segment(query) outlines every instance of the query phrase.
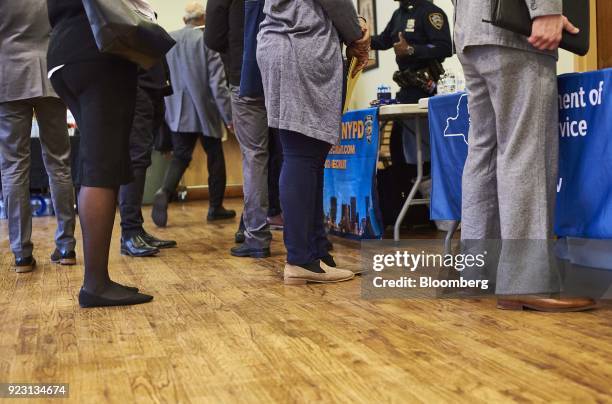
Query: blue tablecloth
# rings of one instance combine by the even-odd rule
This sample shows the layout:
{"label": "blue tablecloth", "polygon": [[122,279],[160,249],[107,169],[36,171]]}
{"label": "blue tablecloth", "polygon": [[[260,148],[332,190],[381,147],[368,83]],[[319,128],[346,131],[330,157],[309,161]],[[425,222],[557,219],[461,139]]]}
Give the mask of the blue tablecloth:
{"label": "blue tablecloth", "polygon": [[[612,239],[612,69],[593,72],[559,76],[560,132],[560,171],[555,229],[558,236],[599,239]],[[429,114],[432,160],[432,190],[431,219],[436,220],[461,220],[461,179],[467,152],[469,117],[467,98],[465,92],[449,95],[433,97],[429,102]]]}
{"label": "blue tablecloth", "polygon": [[432,97],[429,101],[429,123],[430,133],[432,186],[431,201],[431,220],[461,220],[461,199],[462,189],[461,185],[464,165],[467,157],[468,149],[469,116],[468,107],[468,97],[466,92]]}

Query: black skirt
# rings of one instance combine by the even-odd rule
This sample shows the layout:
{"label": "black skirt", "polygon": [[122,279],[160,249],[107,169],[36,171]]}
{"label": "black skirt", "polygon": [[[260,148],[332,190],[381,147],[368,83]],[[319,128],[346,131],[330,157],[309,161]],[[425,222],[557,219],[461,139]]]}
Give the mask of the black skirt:
{"label": "black skirt", "polygon": [[129,140],[133,122],[136,99],[137,79],[137,65],[118,58],[106,58],[93,61],[69,63],[53,74],[51,81],[55,90],[74,115],[81,134],[79,163],[80,185],[89,187],[116,188],[132,181],[132,172],[129,151]]}

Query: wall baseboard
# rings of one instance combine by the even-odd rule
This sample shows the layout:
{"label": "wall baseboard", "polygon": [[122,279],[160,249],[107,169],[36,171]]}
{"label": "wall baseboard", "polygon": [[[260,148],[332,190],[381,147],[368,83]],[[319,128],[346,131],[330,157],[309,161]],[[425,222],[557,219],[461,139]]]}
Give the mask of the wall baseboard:
{"label": "wall baseboard", "polygon": [[[187,188],[187,192],[186,201],[209,200],[209,191],[208,186],[192,186]],[[227,185],[225,192],[225,198],[238,198],[244,196],[243,189],[242,185],[235,184],[233,185]]]}

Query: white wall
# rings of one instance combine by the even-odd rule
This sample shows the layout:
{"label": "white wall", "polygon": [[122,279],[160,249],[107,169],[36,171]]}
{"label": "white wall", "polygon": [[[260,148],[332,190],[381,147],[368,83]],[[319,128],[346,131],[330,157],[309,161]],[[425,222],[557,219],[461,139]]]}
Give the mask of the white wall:
{"label": "white wall", "polygon": [[[388,51],[379,52],[379,68],[364,73],[356,89],[352,104],[352,108],[364,108],[368,106],[370,101],[376,99],[376,89],[381,84],[387,84],[393,87],[394,92],[398,91],[397,85],[393,82],[392,77],[397,68],[393,49]],[[159,15],[159,21],[162,26],[170,31],[178,29],[183,26],[182,20],[184,7],[190,0],[149,0]],[[383,30],[398,6],[397,2],[390,0],[377,0],[377,26],[379,33]],[[574,60],[573,55],[565,51],[561,51],[558,68],[560,73],[574,72]],[[445,11],[451,21],[453,21],[454,9],[450,0],[435,0],[433,1]],[[461,67],[457,57],[453,56],[445,61],[445,68],[449,71],[461,72]],[[201,0],[205,6],[206,0]]]}
{"label": "white wall", "polygon": [[[183,21],[184,10],[189,0],[148,0],[158,14],[159,23],[168,31],[173,31],[181,28],[184,26]],[[207,1],[201,1],[205,5]]]}
{"label": "white wall", "polygon": [[[379,53],[380,68],[376,69],[364,73],[356,89],[352,104],[352,108],[364,108],[368,106],[370,101],[376,99],[376,89],[381,84],[386,84],[391,85],[395,92],[399,89],[392,79],[393,73],[397,70],[397,66],[393,49]],[[378,31],[382,32],[393,13],[398,8],[398,3],[390,0],[377,0],[377,17]],[[558,67],[559,74],[571,72],[575,72],[574,63],[574,56],[570,53],[564,50],[560,51]],[[434,0],[434,3],[443,9],[447,15],[450,21],[454,21],[454,9],[451,0]],[[455,54],[453,57],[446,60],[444,66],[447,71],[462,72],[461,66]]]}

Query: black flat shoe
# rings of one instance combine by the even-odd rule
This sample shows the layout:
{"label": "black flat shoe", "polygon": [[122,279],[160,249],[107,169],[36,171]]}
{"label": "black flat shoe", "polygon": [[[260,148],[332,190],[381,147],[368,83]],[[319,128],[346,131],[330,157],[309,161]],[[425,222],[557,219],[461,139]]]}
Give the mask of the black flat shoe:
{"label": "black flat shoe", "polygon": [[139,236],[150,246],[159,249],[166,249],[173,248],[177,247],[177,242],[173,240],[162,240],[144,231]]}
{"label": "black flat shoe", "polygon": [[111,280],[111,283],[122,288],[123,288],[128,291],[136,293],[137,292],[139,292],[139,288],[135,287],[132,287],[120,284]]}
{"label": "black flat shoe", "polygon": [[169,195],[161,189],[156,192],[154,196],[151,218],[155,225],[159,227],[166,227],[168,218],[167,212],[169,201]]}
{"label": "black flat shoe", "polygon": [[31,272],[35,269],[36,265],[36,260],[32,257],[34,256],[28,256],[30,257],[15,258],[15,272],[18,273],[26,273]]}
{"label": "black flat shoe", "polygon": [[121,254],[124,255],[134,257],[148,257],[157,255],[159,253],[159,249],[151,246],[145,242],[143,238],[139,234],[134,236],[125,238],[122,237],[121,242]]}
{"label": "black flat shoe", "polygon": [[253,248],[246,245],[242,244],[231,249],[231,255],[235,257],[240,257],[261,258],[266,258],[271,256],[270,248]]}
{"label": "black flat shoe", "polygon": [[71,266],[76,265],[77,261],[76,258],[76,254],[74,250],[72,251],[63,250],[61,251],[56,248],[50,258],[51,262],[55,264],[58,264],[67,266]]}
{"label": "black flat shoe", "polygon": [[224,207],[220,207],[215,209],[210,209],[207,216],[207,220],[209,221],[224,220],[231,219],[236,217],[236,211],[234,210],[230,210],[224,208]]}
{"label": "black flat shoe", "polygon": [[135,292],[127,297],[120,299],[111,299],[91,294],[81,288],[79,295],[79,303],[80,307],[85,308],[103,307],[122,306],[135,305],[147,303],[153,300],[153,296]]}

